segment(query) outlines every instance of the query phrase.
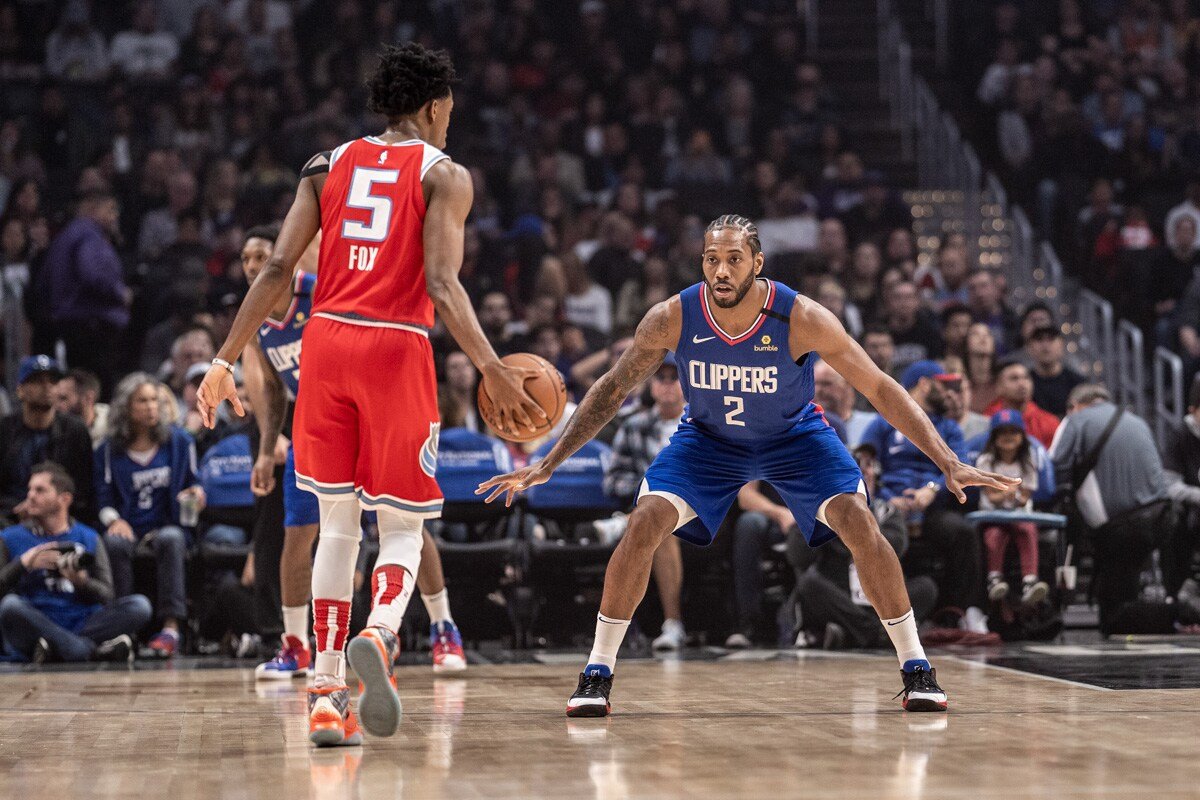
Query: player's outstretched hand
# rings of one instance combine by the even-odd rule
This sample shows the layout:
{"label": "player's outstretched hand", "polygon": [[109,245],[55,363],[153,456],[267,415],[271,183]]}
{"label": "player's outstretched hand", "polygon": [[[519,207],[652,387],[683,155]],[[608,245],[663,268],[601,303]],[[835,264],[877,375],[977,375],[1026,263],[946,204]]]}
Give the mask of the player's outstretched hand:
{"label": "player's outstretched hand", "polygon": [[1021,483],[1020,479],[985,471],[956,460],[944,472],[946,479],[946,488],[962,503],[966,502],[965,488],[972,486],[982,486],[1005,491],[1010,491]]}
{"label": "player's outstretched hand", "polygon": [[216,410],[222,400],[229,400],[234,409],[239,416],[245,416],[245,412],[237,393],[235,382],[231,371],[218,364],[213,364],[209,368],[197,392],[197,409],[205,426],[210,429],[214,428],[216,420]]}
{"label": "player's outstretched hand", "polygon": [[497,476],[481,483],[475,492],[476,496],[492,490],[484,503],[490,503],[502,494],[506,494],[505,505],[509,508],[516,494],[533,486],[544,483],[549,480],[552,472],[542,469],[540,462],[501,476]]}
{"label": "player's outstretched hand", "polygon": [[543,423],[547,420],[547,415],[526,391],[524,387],[525,380],[539,374],[538,370],[532,368],[512,367],[498,362],[495,367],[483,372],[482,379],[485,389],[495,408],[502,433],[509,432],[515,433],[522,428],[532,431],[537,428],[533,420]]}

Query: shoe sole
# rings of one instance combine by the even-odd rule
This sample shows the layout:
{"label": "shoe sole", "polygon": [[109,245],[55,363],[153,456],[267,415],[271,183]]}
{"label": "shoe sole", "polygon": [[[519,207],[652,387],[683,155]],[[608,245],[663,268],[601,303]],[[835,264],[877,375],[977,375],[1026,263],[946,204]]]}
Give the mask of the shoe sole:
{"label": "shoe sole", "polygon": [[1037,586],[1030,592],[1028,596],[1022,598],[1022,603],[1026,605],[1034,605],[1043,601],[1049,595],[1049,586],[1043,583]]}
{"label": "shoe sole", "polygon": [[948,708],[948,703],[922,698],[913,698],[906,701],[902,704],[905,711],[912,712],[945,712]]}
{"label": "shoe sole", "polygon": [[458,657],[451,657],[455,660],[433,665],[433,673],[440,673],[461,672],[467,670],[467,663],[465,659]]}
{"label": "shoe sole", "polygon": [[566,710],[566,716],[573,718],[597,718],[609,716],[611,713],[611,704],[589,704],[585,705],[572,707],[568,706]]}
{"label": "shoe sole", "polygon": [[1008,595],[1010,590],[1006,585],[1005,587],[998,587],[990,590],[988,596],[990,601],[997,602],[1004,599]]}
{"label": "shoe sole", "polygon": [[387,737],[393,735],[397,730],[402,713],[402,705],[399,697],[389,680],[387,663],[378,646],[373,639],[360,636],[352,640],[347,648],[347,661],[363,685],[358,704],[358,715],[362,728],[374,736]]}

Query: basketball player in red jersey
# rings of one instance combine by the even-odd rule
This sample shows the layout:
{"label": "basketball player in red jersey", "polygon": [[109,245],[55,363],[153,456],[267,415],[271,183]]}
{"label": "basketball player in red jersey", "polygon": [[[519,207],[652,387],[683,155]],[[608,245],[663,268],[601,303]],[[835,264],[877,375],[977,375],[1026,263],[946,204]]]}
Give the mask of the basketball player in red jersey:
{"label": "basketball player in red jersey", "polygon": [[[309,690],[309,739],[318,746],[357,744],[362,740],[345,681],[346,659],[364,685],[357,713],[366,732],[385,737],[395,732],[402,711],[391,668],[398,651],[397,631],[414,586],[421,552],[423,519],[439,516],[443,498],[434,478],[439,426],[434,365],[428,335],[436,309],[452,336],[480,370],[486,390],[500,410],[502,433],[544,422],[546,416],[522,388],[533,370],[504,367],[487,341],[458,277],[463,255],[464,224],[473,200],[470,174],[443,154],[453,101],[454,69],[447,55],[413,43],[385,49],[370,85],[370,109],[388,117],[387,130],[314,156],[303,169],[296,197],[285,219],[272,256],[256,278],[219,353],[198,391],[198,409],[211,428],[220,400],[229,400],[240,415],[231,367],[290,283],[295,265],[318,229],[322,234],[312,313],[304,334],[300,366],[303,376],[294,414],[296,484],[319,497],[320,531],[313,569],[314,627],[317,643],[314,684]],[[372,577],[372,609],[366,629],[346,645],[362,509],[377,511],[381,548]]]}

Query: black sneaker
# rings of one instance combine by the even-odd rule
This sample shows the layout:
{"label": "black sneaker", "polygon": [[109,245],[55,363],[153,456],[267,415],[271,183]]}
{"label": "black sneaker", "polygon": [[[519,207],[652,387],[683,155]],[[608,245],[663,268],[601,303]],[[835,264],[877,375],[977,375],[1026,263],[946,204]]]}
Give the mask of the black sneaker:
{"label": "black sneaker", "polygon": [[936,670],[919,666],[910,671],[901,670],[905,688],[894,697],[902,697],[902,706],[907,712],[935,712],[946,711],[948,706],[947,696],[936,681]]}
{"label": "black sneaker", "polygon": [[134,655],[133,641],[130,636],[122,634],[99,644],[93,654],[93,661],[119,662],[132,663]]}
{"label": "black sneaker", "polygon": [[604,717],[612,713],[609,701],[613,680],[612,674],[603,674],[601,669],[586,669],[580,674],[578,686],[568,702],[566,713],[568,717]]}

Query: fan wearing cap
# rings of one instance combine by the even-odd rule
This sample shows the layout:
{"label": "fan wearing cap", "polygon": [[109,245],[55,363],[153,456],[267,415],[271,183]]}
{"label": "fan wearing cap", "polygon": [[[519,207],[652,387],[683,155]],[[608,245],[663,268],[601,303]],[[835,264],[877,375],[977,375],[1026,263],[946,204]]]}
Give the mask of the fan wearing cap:
{"label": "fan wearing cap", "polygon": [[[1010,490],[983,488],[980,499],[980,510],[1031,510],[1031,498],[1038,489],[1039,471],[1035,462],[1034,453],[1020,413],[1011,409],[1003,409],[992,415],[989,434],[983,450],[975,462],[978,467],[1004,475],[1021,479],[1021,483]],[[1009,545],[1014,544],[1018,550],[1022,579],[1021,605],[1032,606],[1044,600],[1048,593],[1048,585],[1038,579],[1037,527],[1030,521],[991,525],[983,530],[988,572],[988,597],[998,603],[1008,595],[1010,588],[1003,574],[1004,559]]]}
{"label": "fan wearing cap", "polygon": [[20,515],[20,505],[26,496],[32,468],[41,462],[52,461],[63,467],[74,481],[76,489],[70,509],[71,515],[88,523],[94,517],[94,500],[91,439],[86,426],[76,417],[55,412],[54,388],[62,373],[56,361],[44,354],[25,357],[19,364],[17,395],[21,409],[0,421],[0,518],[14,519]]}
{"label": "fan wearing cap", "polygon": [[1085,377],[1064,364],[1065,344],[1061,330],[1053,325],[1042,325],[1032,330],[1025,339],[1024,349],[1029,358],[1031,376],[1033,384],[1032,399],[1037,406],[1061,418],[1066,412],[1067,398],[1074,387],[1085,382]]}
{"label": "fan wearing cap", "polygon": [[[905,563],[912,564],[926,559],[941,560],[946,565],[939,579],[939,597],[945,605],[966,609],[964,626],[977,632],[986,632],[986,618],[983,613],[983,576],[978,537],[973,526],[946,501],[943,475],[931,459],[881,415],[863,433],[862,444],[874,450],[881,469],[878,496],[890,503],[921,528],[921,536],[914,540],[905,558]],[[961,459],[965,456],[964,438],[958,424],[948,417],[943,380],[950,377],[936,361],[920,360],[908,367],[901,376],[901,385],[927,414],[936,431]]]}
{"label": "fan wearing cap", "polygon": [[1046,447],[1050,447],[1060,422],[1058,417],[1037,405],[1033,399],[1033,383],[1030,369],[1016,358],[1006,358],[997,363],[994,370],[996,398],[984,412],[990,416],[1004,409],[1018,411],[1023,419],[1026,431],[1037,439]]}

